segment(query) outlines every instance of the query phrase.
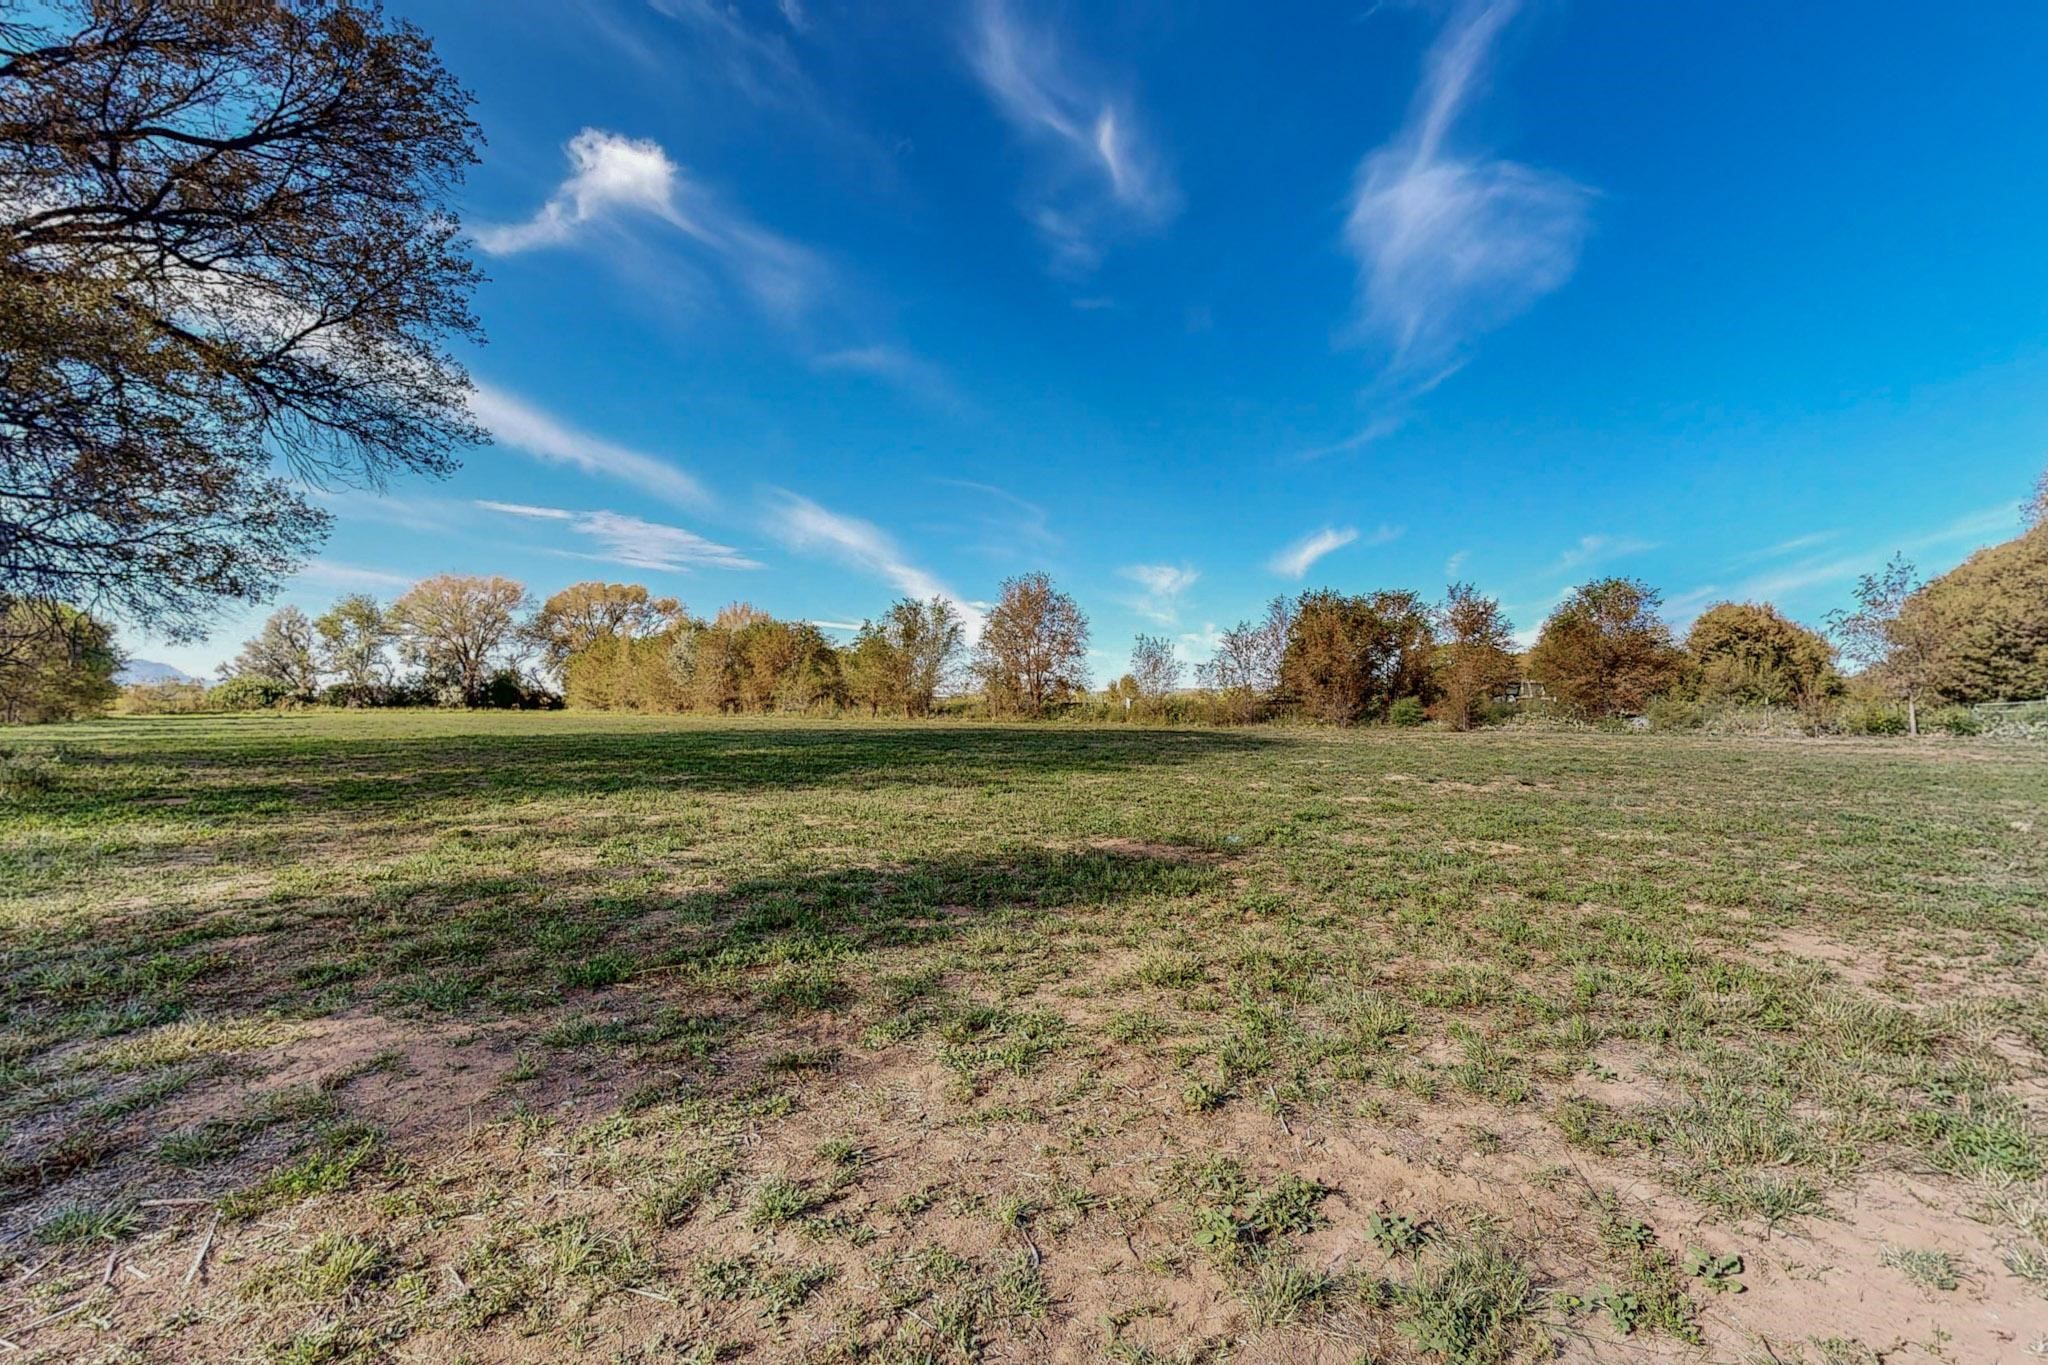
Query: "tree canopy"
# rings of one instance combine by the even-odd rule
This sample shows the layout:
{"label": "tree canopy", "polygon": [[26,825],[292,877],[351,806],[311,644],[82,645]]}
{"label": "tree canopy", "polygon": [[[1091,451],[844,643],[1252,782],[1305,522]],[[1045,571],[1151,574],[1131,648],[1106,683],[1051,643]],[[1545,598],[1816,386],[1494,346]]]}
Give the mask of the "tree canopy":
{"label": "tree canopy", "polygon": [[1658,614],[1660,594],[1639,580],[1615,577],[1580,585],[1550,616],[1528,658],[1529,670],[1561,708],[1574,715],[1597,718],[1637,713],[1674,684],[1683,659],[1672,642],[1670,630]]}
{"label": "tree canopy", "polygon": [[1381,717],[1398,696],[1424,697],[1432,687],[1430,665],[1434,642],[1429,610],[1415,593],[1389,591],[1354,597],[1326,590],[1304,593],[1293,606],[1280,669],[1281,687],[1317,718],[1340,725]]}
{"label": "tree canopy", "polygon": [[1899,632],[1926,642],[1920,677],[1927,689],[1950,701],[2029,700],[2048,697],[2048,523],[2040,523],[2019,537],[1977,552],[1956,568],[1919,589],[1902,603],[1899,614]]}
{"label": "tree canopy", "polygon": [[1696,670],[1695,685],[1701,699],[1756,705],[1788,705],[1808,711],[1841,686],[1833,665],[1835,651],[1824,636],[1787,618],[1768,604],[1723,602],[1710,607],[1693,622],[1685,645]]}
{"label": "tree canopy", "polygon": [[0,0],[0,587],[19,600],[107,610],[176,638],[195,638],[222,600],[261,601],[325,533],[328,517],[303,497],[302,482],[379,482],[396,472],[446,473],[462,447],[483,437],[466,410],[467,378],[447,347],[478,332],[467,303],[478,275],[461,247],[452,196],[479,143],[467,93],[447,74],[419,29],[352,1]]}
{"label": "tree canopy", "polygon": [[988,616],[976,651],[975,670],[983,685],[991,713],[1038,715],[1049,705],[1087,687],[1085,661],[1089,635],[1089,622],[1072,597],[1054,587],[1049,576],[1041,572],[1021,575],[1004,581],[998,603]]}

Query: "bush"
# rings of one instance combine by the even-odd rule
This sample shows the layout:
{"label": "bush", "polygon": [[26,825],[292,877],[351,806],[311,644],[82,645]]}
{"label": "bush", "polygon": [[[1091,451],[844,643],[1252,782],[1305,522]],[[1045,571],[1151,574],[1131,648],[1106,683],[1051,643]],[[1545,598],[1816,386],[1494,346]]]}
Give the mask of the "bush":
{"label": "bush", "polygon": [[1652,728],[1660,731],[1700,729],[1707,719],[1707,710],[1701,704],[1670,694],[1651,699],[1645,708],[1644,716]]}
{"label": "bush", "polygon": [[201,682],[168,680],[157,682],[135,683],[124,686],[116,708],[124,713],[138,715],[171,715],[200,713],[211,708],[208,690]]}
{"label": "bush", "polygon": [[207,694],[208,704],[215,709],[249,711],[275,708],[290,697],[292,688],[279,680],[251,675],[242,675],[227,680],[213,688]]}
{"label": "bush", "polygon": [[1815,722],[1810,714],[1789,707],[1745,705],[1711,708],[1707,711],[1702,728],[1713,735],[1740,736],[1794,737],[1817,733]]}
{"label": "bush", "polygon": [[1924,719],[1925,728],[1938,730],[1957,736],[1975,736],[1984,733],[1985,725],[1978,715],[1966,706],[1948,706],[1930,712]]}
{"label": "bush", "polygon": [[483,707],[494,709],[541,710],[562,709],[563,699],[545,687],[530,681],[514,669],[501,669],[491,677],[484,687],[480,702]]}
{"label": "bush", "polygon": [[1972,710],[1985,734],[2002,739],[2048,741],[2048,700],[2017,706],[1989,706]]}
{"label": "bush", "polygon": [[1395,699],[1388,709],[1387,718],[1389,724],[1401,727],[1413,727],[1423,725],[1428,720],[1426,704],[1417,696],[1404,696]]}
{"label": "bush", "polygon": [[1838,733],[1854,735],[1900,735],[1907,732],[1907,718],[1903,708],[1892,704],[1863,701],[1850,701],[1837,712],[1833,727]]}

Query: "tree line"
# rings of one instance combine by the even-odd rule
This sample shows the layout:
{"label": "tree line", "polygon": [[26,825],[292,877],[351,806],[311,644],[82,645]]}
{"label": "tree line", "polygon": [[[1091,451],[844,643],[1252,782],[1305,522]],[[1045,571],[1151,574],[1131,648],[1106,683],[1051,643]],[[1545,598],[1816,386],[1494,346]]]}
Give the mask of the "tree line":
{"label": "tree line", "polygon": [[[1530,709],[1590,721],[1650,715],[1661,724],[1684,724],[1715,707],[1780,708],[1814,730],[1854,713],[1858,725],[1915,730],[1925,704],[2048,696],[2048,525],[2039,525],[1924,585],[1901,558],[1856,584],[1854,605],[1815,630],[1760,602],[1709,605],[1680,637],[1664,619],[1660,594],[1641,580],[1608,576],[1579,585],[1550,614],[1525,652],[1500,601],[1459,582],[1433,602],[1408,589],[1350,593],[1324,588],[1272,600],[1261,614],[1220,633],[1211,658],[1191,667],[1168,638],[1137,635],[1126,671],[1095,692],[1087,671],[1091,626],[1080,606],[1044,572],[1007,579],[973,640],[960,608],[944,598],[898,600],[841,644],[811,621],[783,620],[742,601],[703,617],[637,583],[577,582],[537,602],[507,577],[444,574],[421,581],[389,604],[351,593],[314,618],[291,606],[271,614],[211,689],[164,684],[129,689],[135,708],[428,705],[718,713],[853,712],[914,718],[965,708],[997,718],[1057,715],[1234,724],[1289,718],[1336,725],[1433,722],[1460,731]],[[105,627],[73,612],[73,647],[24,672],[0,660],[0,706],[15,720],[78,714],[105,706],[116,659]]]}

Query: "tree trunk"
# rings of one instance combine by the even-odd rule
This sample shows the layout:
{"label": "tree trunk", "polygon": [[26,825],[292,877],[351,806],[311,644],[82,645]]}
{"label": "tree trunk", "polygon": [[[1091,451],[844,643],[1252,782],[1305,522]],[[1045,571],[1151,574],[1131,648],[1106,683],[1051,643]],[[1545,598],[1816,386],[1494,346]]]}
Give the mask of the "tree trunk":
{"label": "tree trunk", "polygon": [[1908,722],[1909,736],[1918,737],[1916,699],[1910,692],[1907,697],[1908,713]]}

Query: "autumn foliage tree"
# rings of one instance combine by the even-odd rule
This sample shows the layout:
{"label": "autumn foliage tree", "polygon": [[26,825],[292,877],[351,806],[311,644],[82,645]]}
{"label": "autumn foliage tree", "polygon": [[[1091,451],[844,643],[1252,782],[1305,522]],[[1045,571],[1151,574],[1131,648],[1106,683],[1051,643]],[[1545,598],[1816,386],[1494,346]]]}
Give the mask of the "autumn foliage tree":
{"label": "autumn foliage tree", "polygon": [[1341,726],[1381,717],[1398,696],[1425,698],[1431,687],[1431,666],[1434,642],[1429,610],[1414,593],[1397,590],[1353,597],[1322,589],[1303,594],[1296,602],[1281,664],[1281,687],[1315,717]]}
{"label": "autumn foliage tree", "polygon": [[1055,588],[1048,574],[1035,572],[1004,580],[996,607],[990,611],[976,652],[974,670],[983,687],[991,714],[1041,715],[1047,706],[1087,688],[1085,661],[1089,635],[1088,620],[1071,597]]}
{"label": "autumn foliage tree", "polygon": [[1637,580],[1615,577],[1583,584],[1549,617],[1528,659],[1529,670],[1561,708],[1574,715],[1594,718],[1640,713],[1650,700],[1669,690],[1681,674],[1683,659],[1658,611],[1660,598],[1656,590]]}
{"label": "autumn foliage tree", "polygon": [[505,577],[441,574],[417,583],[392,605],[390,616],[405,657],[423,670],[428,682],[452,689],[465,705],[478,706],[486,702],[486,688],[496,670],[514,665],[520,640],[519,619],[529,604],[523,585]]}
{"label": "autumn foliage tree", "polygon": [[1513,627],[1496,599],[1481,594],[1469,583],[1452,583],[1435,612],[1439,638],[1433,662],[1438,697],[1436,715],[1449,729],[1470,730],[1484,705],[1515,679],[1516,669],[1512,639]]}
{"label": "autumn foliage tree", "polygon": [[1834,666],[1834,649],[1822,635],[1788,619],[1769,604],[1723,602],[1707,608],[1693,623],[1684,646],[1694,668],[1694,688],[1701,699],[1752,705],[1792,706],[1810,713],[1841,688]]}
{"label": "autumn foliage tree", "polygon": [[2048,697],[2048,522],[2041,522],[2020,536],[1980,551],[1905,599],[1892,632],[1909,650],[1924,646],[1924,657],[1917,662],[1925,689],[1947,700],[1968,703],[1996,700],[2027,700]]}
{"label": "autumn foliage tree", "polygon": [[605,640],[635,640],[664,632],[686,616],[680,603],[673,597],[654,597],[644,585],[610,583],[594,580],[574,584],[547,597],[525,628],[548,670],[560,676],[572,654]]}
{"label": "autumn foliage tree", "polygon": [[29,606],[66,601],[194,639],[221,600],[261,601],[323,535],[329,518],[303,497],[303,482],[380,482],[396,472],[442,474],[481,433],[466,411],[467,378],[448,346],[478,334],[467,304],[477,276],[461,245],[454,193],[478,143],[468,100],[419,29],[352,0],[0,0],[0,589]]}

